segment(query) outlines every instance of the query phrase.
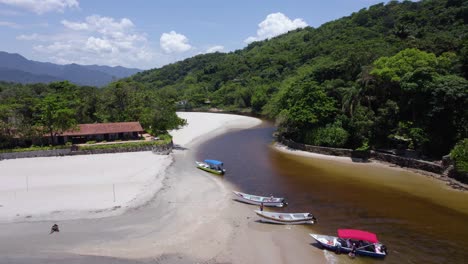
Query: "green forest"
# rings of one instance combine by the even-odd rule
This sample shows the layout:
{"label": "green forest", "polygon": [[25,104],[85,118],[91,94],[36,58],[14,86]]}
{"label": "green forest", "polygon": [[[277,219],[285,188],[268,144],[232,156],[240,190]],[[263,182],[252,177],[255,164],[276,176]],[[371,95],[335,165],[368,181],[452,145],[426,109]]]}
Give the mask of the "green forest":
{"label": "green forest", "polygon": [[214,53],[200,55],[156,69],[145,71],[113,83],[102,89],[91,87],[79,87],[66,82],[47,84],[20,85],[0,83],[0,148],[11,147],[11,137],[14,133],[34,137],[34,127],[44,127],[49,132],[66,128],[78,123],[139,120],[146,130],[161,131],[184,124],[175,114],[176,106],[188,110],[206,110],[214,108],[263,116],[275,120],[280,135],[298,142],[315,145],[359,149],[383,149],[406,148],[418,151],[425,157],[439,159],[450,152],[458,141],[461,146],[468,133],[468,0],[424,0],[419,2],[395,1],[374,5],[316,28],[309,27],[292,31],[274,38],[249,44],[246,48],[228,53]]}
{"label": "green forest", "polygon": [[145,130],[154,135],[166,133],[168,129],[172,129],[184,125],[185,121],[177,117],[175,100],[168,97],[161,91],[145,88],[142,84],[124,82],[115,82],[104,88],[100,88],[85,86],[77,86],[65,81],[46,84],[24,84],[0,83],[0,149],[9,149],[17,147],[30,147],[32,142],[40,142],[47,146],[50,141],[43,135],[49,135],[53,137],[55,133],[61,132],[76,127],[77,124],[111,122],[139,121]]}
{"label": "green forest", "polygon": [[468,135],[468,26],[468,1],[456,0],[427,0],[418,2],[406,1],[391,1],[386,4],[378,4],[316,28],[299,29],[272,39],[252,43],[244,49],[226,54],[218,53],[201,55],[157,69],[139,73],[124,81],[140,83],[152,89],[165,90],[167,94],[177,95],[178,100],[185,100],[187,109],[200,109],[217,108],[229,111],[248,112],[275,119],[281,135],[299,142],[323,146],[357,148],[393,148],[400,146],[420,151],[424,156],[438,158],[449,153],[453,146]]}

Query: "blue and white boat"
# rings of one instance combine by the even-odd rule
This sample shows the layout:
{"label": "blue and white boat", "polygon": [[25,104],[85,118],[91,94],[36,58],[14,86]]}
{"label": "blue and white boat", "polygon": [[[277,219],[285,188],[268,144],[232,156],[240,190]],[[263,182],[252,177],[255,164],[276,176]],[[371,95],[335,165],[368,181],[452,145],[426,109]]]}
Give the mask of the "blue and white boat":
{"label": "blue and white boat", "polygon": [[222,175],[225,173],[225,169],[223,168],[223,164],[224,165],[222,161],[215,160],[209,159],[207,159],[202,162],[197,161],[195,162],[198,169],[204,170],[208,172],[220,175]]}

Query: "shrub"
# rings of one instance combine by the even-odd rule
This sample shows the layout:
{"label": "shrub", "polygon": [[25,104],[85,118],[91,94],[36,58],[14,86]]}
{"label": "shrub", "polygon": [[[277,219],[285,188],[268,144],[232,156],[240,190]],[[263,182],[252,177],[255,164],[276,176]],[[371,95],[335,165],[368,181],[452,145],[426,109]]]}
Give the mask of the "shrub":
{"label": "shrub", "polygon": [[334,122],[336,123],[326,125],[328,126],[318,128],[311,131],[307,133],[304,140],[306,144],[310,144],[314,145],[330,147],[341,147],[345,145],[348,139],[349,135],[347,131],[341,127],[341,122]]}
{"label": "shrub", "polygon": [[86,150],[107,149],[114,149],[133,148],[145,146],[153,146],[167,144],[173,139],[169,136],[161,140],[155,141],[151,141],[131,142],[126,143],[110,144],[94,145],[86,146],[82,146],[81,145],[80,150]]}
{"label": "shrub", "polygon": [[91,141],[87,141],[86,144],[94,144],[97,142],[93,140]]}
{"label": "shrub", "polygon": [[450,153],[450,158],[454,161],[457,171],[464,173],[468,173],[468,138],[465,138],[457,143]]}

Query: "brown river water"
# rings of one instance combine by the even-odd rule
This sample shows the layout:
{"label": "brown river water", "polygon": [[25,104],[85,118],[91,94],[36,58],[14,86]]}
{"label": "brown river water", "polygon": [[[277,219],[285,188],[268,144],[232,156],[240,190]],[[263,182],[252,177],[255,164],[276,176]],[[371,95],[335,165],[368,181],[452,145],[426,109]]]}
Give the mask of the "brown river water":
{"label": "brown river water", "polygon": [[[261,126],[252,129],[233,132],[222,135],[206,142],[198,149],[197,158],[212,158],[224,161],[228,172],[223,176],[225,180],[235,185],[240,191],[267,196],[271,194],[287,198],[289,205],[278,211],[297,212],[312,212],[319,220],[318,224],[307,228],[304,232],[310,232],[335,235],[338,228],[350,228],[367,230],[376,233],[380,241],[388,246],[389,254],[383,261],[364,257],[351,261],[347,256],[324,253],[330,263],[468,263],[468,193],[452,190],[439,181],[432,178],[397,168],[375,164],[354,163],[299,156],[279,151],[272,146],[274,126],[265,121]],[[313,246],[311,237],[310,250],[320,250]]]}

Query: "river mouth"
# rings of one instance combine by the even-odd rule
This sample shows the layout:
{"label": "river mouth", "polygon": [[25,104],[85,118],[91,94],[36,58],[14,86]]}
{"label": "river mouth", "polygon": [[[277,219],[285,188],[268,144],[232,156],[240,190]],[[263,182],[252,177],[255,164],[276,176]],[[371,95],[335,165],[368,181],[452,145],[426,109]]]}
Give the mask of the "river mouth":
{"label": "river mouth", "polygon": [[[401,169],[376,164],[349,163],[317,158],[305,157],[283,152],[271,146],[274,126],[266,121],[261,126],[251,129],[228,133],[212,139],[201,145],[197,153],[197,158],[214,158],[224,161],[228,172],[222,177],[242,191],[262,195],[285,196],[290,204],[285,208],[277,210],[288,212],[312,212],[320,222],[304,231],[334,235],[338,228],[351,228],[368,230],[377,233],[380,240],[388,246],[390,252],[385,263],[463,263],[468,257],[466,250],[468,246],[468,193],[450,189],[438,180]],[[361,258],[358,263],[374,263],[371,258]],[[311,250],[317,250],[311,246]]]}

